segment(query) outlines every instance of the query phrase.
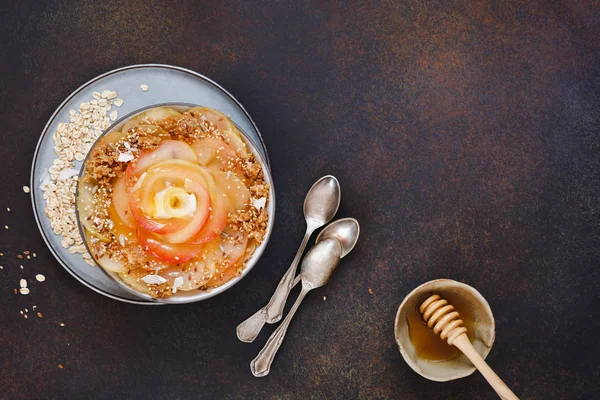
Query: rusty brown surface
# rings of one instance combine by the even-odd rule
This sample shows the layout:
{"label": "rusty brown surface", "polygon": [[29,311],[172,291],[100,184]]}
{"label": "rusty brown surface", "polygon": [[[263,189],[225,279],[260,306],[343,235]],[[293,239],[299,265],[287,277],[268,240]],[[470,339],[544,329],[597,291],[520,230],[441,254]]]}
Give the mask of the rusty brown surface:
{"label": "rusty brown surface", "polygon": [[[530,2],[526,1],[384,1],[368,5],[357,2],[162,2],[133,0],[100,2],[4,2],[0,7],[0,88],[2,217],[0,271],[0,398],[120,398],[429,399],[496,398],[480,375],[445,384],[428,382],[410,370],[401,358],[393,339],[394,313],[405,294],[428,279],[447,277],[470,283],[487,298],[496,317],[497,337],[488,362],[522,399],[591,399],[600,397],[598,282],[600,278],[600,3],[593,1]],[[38,136],[52,112],[73,89],[99,74],[128,64],[153,62],[183,66],[209,76],[231,91],[245,106],[260,127],[270,153],[278,200],[276,231],[262,260],[247,278],[223,295],[192,306],[149,308],[118,303],[88,290],[67,274],[51,256],[38,233],[28,199],[20,188],[29,181],[30,163]],[[336,174],[342,185],[343,200],[339,215],[357,217],[363,228],[359,245],[344,261],[333,282],[305,300],[267,379],[252,378],[248,367],[272,328],[251,345],[238,342],[233,328],[267,300],[293,256],[302,234],[302,198],[314,180],[325,174]],[[48,278],[27,297],[12,294],[21,276],[32,277],[40,271]],[[21,271],[15,254],[24,249],[39,255]],[[27,321],[18,312],[29,307]]]}

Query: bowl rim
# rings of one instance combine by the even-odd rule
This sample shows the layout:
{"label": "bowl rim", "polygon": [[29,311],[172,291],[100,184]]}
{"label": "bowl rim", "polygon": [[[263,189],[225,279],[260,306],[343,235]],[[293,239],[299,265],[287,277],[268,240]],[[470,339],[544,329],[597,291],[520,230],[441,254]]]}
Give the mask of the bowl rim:
{"label": "bowl rim", "polygon": [[407,302],[420,291],[427,287],[437,283],[443,283],[450,284],[461,287],[475,296],[480,302],[483,308],[490,318],[491,324],[490,328],[492,333],[488,344],[484,343],[486,349],[479,355],[485,360],[492,348],[495,342],[496,331],[494,315],[488,302],[478,290],[466,283],[446,278],[441,278],[428,281],[418,286],[406,295],[397,310],[394,322],[394,339],[404,360],[416,373],[429,380],[439,382],[445,382],[467,377],[477,370],[474,364],[453,376],[438,378],[432,375],[426,374],[420,369],[408,355],[399,338],[399,329],[401,313]]}
{"label": "bowl rim", "polygon": [[[267,207],[269,212],[269,220],[263,242],[256,249],[240,275],[237,276],[220,286],[202,291],[188,291],[195,294],[175,296],[164,299],[155,298],[134,289],[121,280],[116,273],[110,272],[104,269],[92,255],[91,259],[97,267],[112,280],[130,293],[141,299],[157,304],[187,304],[202,301],[221,294],[242,280],[259,261],[270,239],[274,227],[276,204],[274,183],[268,158],[263,157],[257,149],[258,145],[252,140],[242,128],[230,119],[234,125],[239,131],[255,156],[260,162],[267,181],[270,187],[269,192],[270,200]],[[107,128],[102,133],[94,142],[83,161],[78,175],[78,179],[83,176],[86,164],[93,148],[99,140],[118,126],[137,115],[150,109],[161,107],[169,107],[189,110],[194,107],[204,107],[201,105],[184,102],[164,102],[143,107],[133,111],[116,120]],[[75,192],[76,205],[75,209],[78,228],[81,236],[85,238],[85,231],[80,221],[79,212],[77,205],[77,200],[79,196],[79,183]],[[82,240],[87,251],[91,254],[87,240]]]}

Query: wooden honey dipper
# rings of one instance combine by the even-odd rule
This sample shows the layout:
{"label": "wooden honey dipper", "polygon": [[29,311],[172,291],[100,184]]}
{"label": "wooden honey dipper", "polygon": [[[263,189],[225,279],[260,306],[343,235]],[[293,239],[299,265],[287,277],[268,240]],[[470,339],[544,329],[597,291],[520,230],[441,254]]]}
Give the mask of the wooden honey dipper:
{"label": "wooden honey dipper", "polygon": [[427,298],[419,307],[419,312],[429,328],[433,330],[435,334],[439,334],[442,340],[446,340],[449,345],[453,345],[463,352],[466,356],[480,372],[497,393],[501,399],[510,400],[519,400],[518,398],[488,365],[474,348],[466,334],[467,330],[464,326],[459,314],[450,304],[438,294],[434,294]]}

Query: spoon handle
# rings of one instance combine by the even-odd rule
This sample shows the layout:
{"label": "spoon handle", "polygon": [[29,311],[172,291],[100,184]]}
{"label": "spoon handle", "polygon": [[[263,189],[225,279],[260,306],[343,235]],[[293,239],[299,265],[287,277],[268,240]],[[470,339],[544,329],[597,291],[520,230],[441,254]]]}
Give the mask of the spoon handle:
{"label": "spoon handle", "polygon": [[506,400],[520,400],[501,379],[489,366],[476,351],[465,333],[463,333],[455,339],[452,344],[461,350],[480,372],[496,392],[501,399]]}
{"label": "spoon handle", "polygon": [[243,342],[250,343],[254,341],[260,332],[266,321],[267,317],[265,307],[263,307],[254,314],[245,320],[237,326],[236,331],[237,336],[239,340]]}
{"label": "spoon handle", "polygon": [[265,308],[267,317],[266,322],[272,324],[281,320],[287,298],[292,288],[293,279],[296,275],[298,264],[303,254],[310,237],[314,230],[309,224],[306,231],[306,232],[296,255],[291,265],[284,275],[281,279],[273,295]]}
{"label": "spoon handle", "polygon": [[254,360],[250,364],[251,371],[255,377],[263,377],[269,374],[271,365],[277,352],[281,345],[286,334],[289,325],[295,313],[306,295],[311,289],[303,285],[302,290],[293,306],[284,320],[268,339],[265,345]]}
{"label": "spoon handle", "polygon": [[[265,306],[237,326],[236,331],[238,339],[243,342],[250,343],[254,341],[260,332],[266,321],[267,317],[266,310]],[[295,287],[300,281],[300,275],[297,275],[293,282],[292,287]]]}

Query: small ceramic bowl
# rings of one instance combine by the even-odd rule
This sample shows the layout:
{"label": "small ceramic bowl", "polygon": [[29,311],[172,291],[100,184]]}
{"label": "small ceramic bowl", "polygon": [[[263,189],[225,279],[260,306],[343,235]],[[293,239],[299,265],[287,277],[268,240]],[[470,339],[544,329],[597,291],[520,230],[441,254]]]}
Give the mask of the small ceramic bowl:
{"label": "small ceramic bowl", "polygon": [[450,298],[459,298],[470,305],[473,316],[473,338],[472,343],[477,352],[485,359],[491,349],[495,339],[495,324],[493,315],[488,303],[478,291],[469,285],[449,279],[437,279],[425,283],[416,288],[405,297],[398,310],[395,321],[395,338],[404,359],[413,370],[422,376],[433,381],[443,382],[458,379],[471,375],[476,369],[468,359],[463,354],[453,359],[442,361],[431,361],[423,359],[417,356],[415,348],[410,338],[409,327],[407,319],[408,313],[413,312],[429,296],[436,293],[445,298],[452,304]]}

